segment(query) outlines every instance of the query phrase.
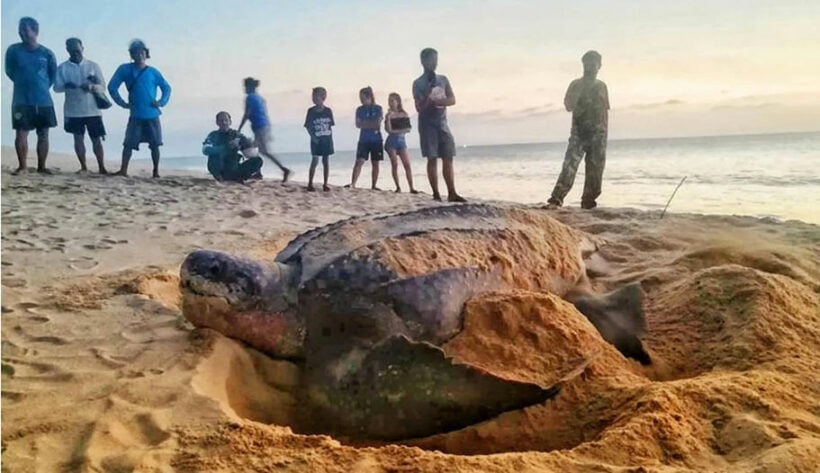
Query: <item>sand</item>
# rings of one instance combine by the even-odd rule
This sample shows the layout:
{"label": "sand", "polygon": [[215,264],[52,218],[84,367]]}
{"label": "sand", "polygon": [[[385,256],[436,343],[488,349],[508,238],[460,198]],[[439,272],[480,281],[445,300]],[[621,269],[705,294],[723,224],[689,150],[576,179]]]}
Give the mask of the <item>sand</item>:
{"label": "sand", "polygon": [[482,295],[468,303],[464,331],[444,347],[449,353],[491,370],[504,370],[514,377],[548,384],[574,358],[597,352],[595,360],[554,399],[458,431],[391,445],[350,445],[326,435],[296,435],[288,425],[299,398],[293,394],[300,372],[295,364],[271,359],[211,330],[196,330],[181,316],[177,270],[186,253],[197,248],[212,248],[268,258],[299,232],[357,214],[405,210],[434,204],[425,196],[335,188],[329,193],[307,193],[299,183],[256,182],[248,186],[221,186],[204,177],[166,172],[166,177],[153,181],[142,166],[128,179],[73,174],[77,166],[69,155],[49,158],[61,170],[55,176],[9,176],[14,154],[3,148],[2,183],[2,471],[351,471],[636,472],[699,471],[794,472],[817,471],[820,443],[820,227],[801,223],[726,216],[668,215],[624,209],[563,210],[553,213],[558,219],[594,237],[601,247],[594,269],[593,286],[604,291],[628,282],[640,282],[647,296],[648,333],[643,339],[657,363],[647,369],[619,355],[572,306],[552,295],[523,291]]}

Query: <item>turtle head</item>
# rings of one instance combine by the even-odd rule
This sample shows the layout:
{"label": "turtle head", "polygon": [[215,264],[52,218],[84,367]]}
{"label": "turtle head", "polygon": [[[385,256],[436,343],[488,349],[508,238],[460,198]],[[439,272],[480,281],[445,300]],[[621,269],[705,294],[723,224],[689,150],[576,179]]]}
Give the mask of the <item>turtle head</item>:
{"label": "turtle head", "polygon": [[196,326],[211,328],[229,337],[239,339],[260,350],[277,357],[297,358],[302,356],[304,333],[304,321],[294,309],[294,292],[291,288],[291,267],[278,263],[268,264],[215,251],[199,250],[189,254],[182,264],[180,271],[180,286],[183,297],[183,315]]}

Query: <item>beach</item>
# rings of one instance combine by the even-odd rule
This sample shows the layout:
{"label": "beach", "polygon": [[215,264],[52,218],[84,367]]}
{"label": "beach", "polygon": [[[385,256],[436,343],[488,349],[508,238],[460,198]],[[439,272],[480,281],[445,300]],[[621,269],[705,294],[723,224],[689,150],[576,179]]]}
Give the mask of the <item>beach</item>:
{"label": "beach", "polygon": [[557,472],[657,472],[688,471],[793,472],[816,471],[820,448],[820,227],[799,220],[671,213],[660,219],[661,211],[603,207],[590,212],[568,207],[550,214],[598,241],[601,264],[592,285],[602,291],[638,281],[646,294],[647,334],[642,338],[656,363],[646,368],[620,355],[568,304],[552,295],[521,293],[483,295],[465,308],[465,330],[444,347],[448,354],[509,371],[524,380],[541,381],[550,376],[552,346],[570,341],[582,352],[601,353],[553,399],[457,431],[393,444],[352,444],[324,435],[299,435],[288,426],[299,377],[298,364],[273,359],[209,329],[195,329],[181,314],[178,267],[189,252],[203,247],[269,260],[299,233],[346,218],[367,214],[405,211],[435,205],[430,196],[335,187],[329,192],[305,192],[304,183],[264,180],[242,185],[220,185],[204,174],[161,168],[164,178],[152,179],[145,161],[133,160],[130,178],[75,174],[76,158],[53,152],[48,161],[56,175],[9,175],[17,162],[12,148],[2,148],[2,471],[168,471]]}

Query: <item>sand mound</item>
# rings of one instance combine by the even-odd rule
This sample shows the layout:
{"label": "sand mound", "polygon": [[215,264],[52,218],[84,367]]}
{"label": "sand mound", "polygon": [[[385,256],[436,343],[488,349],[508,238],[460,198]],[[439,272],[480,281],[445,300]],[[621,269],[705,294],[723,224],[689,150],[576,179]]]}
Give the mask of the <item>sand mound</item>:
{"label": "sand mound", "polygon": [[649,346],[664,359],[679,376],[692,376],[715,369],[745,370],[764,367],[793,372],[809,367],[820,348],[820,312],[817,294],[805,285],[791,278],[739,265],[732,264],[703,269],[684,279],[666,285],[653,293],[649,309],[651,330],[646,339]]}
{"label": "sand mound", "polygon": [[600,420],[608,406],[617,402],[620,395],[615,388],[647,383],[639,365],[626,359],[613,347],[604,341],[591,323],[570,304],[550,294],[522,292],[483,295],[470,301],[465,310],[465,330],[443,347],[448,354],[493,372],[505,373],[517,379],[550,385],[566,374],[568,368],[576,365],[579,359],[594,358],[580,376],[567,383],[557,397],[543,404],[504,414],[495,419],[457,431],[416,441],[410,444],[451,453],[469,454],[532,450],[547,451],[574,447],[596,436],[606,424]]}
{"label": "sand mound", "polygon": [[216,400],[224,411],[235,419],[243,418],[267,424],[288,425],[293,423],[294,409],[298,401],[293,394],[299,382],[299,367],[287,361],[274,360],[252,349],[209,329],[201,329],[209,343],[208,354],[197,367],[197,372],[192,381],[192,386],[196,392]]}
{"label": "sand mound", "polygon": [[101,309],[104,302],[117,295],[130,294],[138,294],[158,302],[171,309],[178,309],[181,305],[181,295],[178,287],[179,283],[179,278],[176,272],[161,267],[148,267],[140,269],[128,270],[108,275],[86,277],[74,282],[55,288],[46,287],[47,291],[53,293],[49,301],[56,308],[68,311],[76,311],[92,309]]}

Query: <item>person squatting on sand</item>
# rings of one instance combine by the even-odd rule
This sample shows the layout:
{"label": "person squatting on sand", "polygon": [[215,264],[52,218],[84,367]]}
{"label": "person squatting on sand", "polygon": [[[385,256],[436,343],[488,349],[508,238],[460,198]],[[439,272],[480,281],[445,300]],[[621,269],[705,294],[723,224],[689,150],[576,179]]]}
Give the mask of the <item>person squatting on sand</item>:
{"label": "person squatting on sand", "polygon": [[360,90],[359,94],[362,105],[356,109],[355,119],[356,127],[360,129],[359,141],[357,146],[356,159],[352,173],[351,183],[345,187],[355,188],[363,163],[370,158],[372,167],[372,176],[371,189],[380,190],[377,186],[379,174],[379,162],[383,160],[382,138],[380,128],[383,117],[382,107],[376,104],[373,89],[369,86]]}
{"label": "person squatting on sand", "polygon": [[335,153],[331,126],[335,126],[332,110],[324,105],[328,93],[324,87],[315,87],[312,91],[312,101],[315,105],[307,110],[304,126],[310,137],[310,150],[312,158],[309,171],[308,191],[314,191],[313,181],[319,158],[322,157],[323,173],[323,191],[329,191],[328,181],[329,173],[329,156]]}
{"label": "person squatting on sand", "polygon": [[50,50],[38,43],[39,25],[35,18],[24,17],[19,20],[18,32],[22,42],[11,45],[7,50],[5,58],[5,73],[13,83],[12,114],[12,126],[15,131],[15,147],[18,160],[18,168],[12,174],[27,172],[28,135],[31,130],[36,130],[37,138],[37,173],[50,173],[46,167],[46,161],[49,150],[49,128],[56,127],[57,122],[52,99],[49,90],[54,83],[57,69],[55,54]]}
{"label": "person squatting on sand", "polygon": [[259,148],[259,153],[269,159],[280,168],[283,173],[283,182],[287,181],[291,173],[291,170],[283,166],[279,160],[269,151],[268,144],[272,139],[271,123],[269,119],[265,100],[256,91],[261,81],[248,76],[243,82],[246,95],[243,117],[238,128],[239,133],[247,121],[250,121],[251,127],[254,134],[255,145]]}
{"label": "person squatting on sand", "polygon": [[394,92],[389,95],[388,104],[389,108],[385,118],[385,129],[388,134],[384,147],[391,161],[392,175],[396,187],[395,192],[401,192],[398,174],[398,161],[397,157],[401,159],[402,164],[404,168],[410,192],[414,194],[418,193],[413,186],[413,178],[406,143],[405,136],[412,128],[409,117],[403,108],[401,98],[399,94]]}
{"label": "person squatting on sand", "polygon": [[107,174],[104,162],[104,151],[102,142],[106,135],[101,111],[97,104],[94,93],[104,93],[105,83],[102,72],[98,64],[85,58],[83,42],[78,38],[68,38],[66,42],[66,50],[69,55],[69,59],[58,66],[54,88],[54,92],[65,93],[64,110],[64,130],[73,135],[75,152],[80,163],[80,172],[87,172],[86,151],[84,139],[86,130],[92,143],[92,148],[97,161],[100,174]]}
{"label": "person squatting on sand", "polygon": [[601,195],[602,177],[604,171],[607,139],[609,102],[607,87],[603,81],[597,79],[597,74],[602,64],[601,55],[596,51],[588,51],[583,55],[582,60],[584,70],[583,77],[572,81],[567,91],[564,101],[566,110],[572,113],[571,134],[560,174],[548,202],[551,208],[562,207],[564,199],[573,185],[580,159],[585,159],[585,181],[581,205],[585,210],[597,207],[596,199]]}
{"label": "person squatting on sand", "polygon": [[[123,147],[121,168],[115,175],[127,176],[129,162],[131,158],[133,150],[139,150],[139,143],[148,143],[153,164],[153,178],[159,178],[160,147],[163,143],[160,119],[160,108],[166,106],[170,98],[171,88],[160,72],[155,68],[147,65],[146,60],[150,58],[150,51],[142,40],[136,39],[129,44],[128,51],[133,62],[119,65],[107,87],[113,101],[123,108],[129,109],[130,114],[126,129]],[[128,102],[124,101],[119,93],[119,88],[124,83],[128,92]],[[157,88],[161,91],[160,100],[156,99]]]}
{"label": "person squatting on sand", "polygon": [[202,152],[208,157],[207,168],[217,181],[241,182],[253,178],[261,178],[262,159],[255,156],[244,159],[243,154],[247,155],[251,154],[249,150],[253,148],[253,142],[236,130],[229,128],[232,122],[230,114],[225,111],[220,111],[216,116],[217,130],[213,131],[208,135],[203,143]]}
{"label": "person squatting on sand", "polygon": [[422,75],[414,81],[412,87],[418,118],[421,151],[423,156],[427,158],[427,172],[433,195],[434,200],[441,201],[438,185],[438,175],[437,162],[438,158],[442,158],[442,172],[448,192],[448,202],[466,202],[464,198],[458,195],[455,190],[453,160],[456,153],[454,139],[447,122],[446,107],[455,105],[456,101],[453,91],[447,77],[435,73],[437,66],[438,55],[436,50],[432,48],[427,48],[421,51],[420,58],[424,71]]}

